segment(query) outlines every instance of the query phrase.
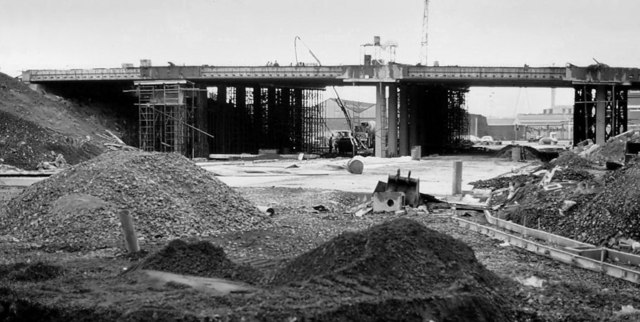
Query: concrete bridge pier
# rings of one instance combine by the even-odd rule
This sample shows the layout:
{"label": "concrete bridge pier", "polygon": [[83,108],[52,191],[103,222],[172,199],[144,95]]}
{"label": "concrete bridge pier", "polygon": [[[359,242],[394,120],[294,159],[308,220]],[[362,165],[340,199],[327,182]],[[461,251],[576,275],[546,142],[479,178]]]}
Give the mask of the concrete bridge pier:
{"label": "concrete bridge pier", "polygon": [[398,155],[397,137],[398,135],[398,88],[394,83],[388,86],[389,91],[388,104],[388,140],[387,157],[394,157]]}
{"label": "concrete bridge pier", "polygon": [[376,86],[376,117],[375,140],[375,156],[383,158],[387,156],[386,145],[386,137],[384,129],[385,127],[386,101],[386,89],[384,83],[378,83]]}

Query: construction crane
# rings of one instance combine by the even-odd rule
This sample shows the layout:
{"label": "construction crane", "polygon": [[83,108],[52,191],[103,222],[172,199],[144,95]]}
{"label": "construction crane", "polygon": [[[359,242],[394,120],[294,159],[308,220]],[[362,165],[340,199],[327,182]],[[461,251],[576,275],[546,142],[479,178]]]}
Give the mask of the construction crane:
{"label": "construction crane", "polygon": [[420,59],[421,65],[427,66],[428,64],[427,58],[428,54],[427,49],[428,51],[428,12],[429,0],[425,0],[424,3],[423,24],[422,29],[421,55]]}
{"label": "construction crane", "polygon": [[[344,115],[350,132],[353,139],[352,142],[356,150],[361,149],[367,149],[363,142],[357,139],[354,126],[353,127],[352,121],[344,104],[339,95],[337,90],[335,86],[331,86],[336,96],[336,101]],[[297,41],[299,40],[307,49],[309,53],[317,62],[318,66],[322,66],[322,65],[319,59],[307,45],[302,40],[298,35],[294,39],[294,49],[295,53],[296,65],[298,65],[297,48]]]}

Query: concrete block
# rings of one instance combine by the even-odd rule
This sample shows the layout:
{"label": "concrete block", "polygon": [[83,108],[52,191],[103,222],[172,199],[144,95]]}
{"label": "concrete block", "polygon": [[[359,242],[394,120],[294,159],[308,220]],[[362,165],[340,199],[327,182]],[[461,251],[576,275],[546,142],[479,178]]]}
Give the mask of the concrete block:
{"label": "concrete block", "polygon": [[405,196],[404,192],[387,191],[389,192],[375,192],[373,195],[372,204],[374,212],[394,212],[403,209],[404,202]]}

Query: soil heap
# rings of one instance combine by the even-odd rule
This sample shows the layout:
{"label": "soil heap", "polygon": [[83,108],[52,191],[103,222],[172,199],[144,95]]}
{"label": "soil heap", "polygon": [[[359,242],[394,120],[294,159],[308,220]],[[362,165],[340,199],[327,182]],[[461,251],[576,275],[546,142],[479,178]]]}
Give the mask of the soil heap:
{"label": "soil heap", "polygon": [[478,263],[471,248],[459,241],[449,236],[427,228],[423,225],[413,220],[402,218],[375,226],[360,232],[346,232],[313,250],[298,257],[276,274],[272,283],[280,284],[292,281],[303,281],[315,277],[331,278],[339,275],[356,280],[361,284],[377,290],[398,291],[406,293],[430,291],[450,286],[454,281],[469,278],[480,284],[488,285],[495,280],[495,276]]}
{"label": "soil heap", "polygon": [[[345,233],[294,259],[275,274],[271,283],[278,286],[289,286],[310,285],[311,290],[316,285],[324,286],[328,284],[346,286],[363,294],[376,294],[375,301],[366,301],[326,313],[328,318],[349,316],[354,320],[367,320],[377,315],[383,320],[405,315],[412,311],[424,320],[458,321],[470,318],[476,321],[502,321],[507,311],[505,302],[495,289],[501,283],[498,277],[478,263],[472,249],[457,239],[430,229],[412,219],[400,218],[374,226],[364,231]],[[333,290],[340,289],[332,286]]]}
{"label": "soil heap", "polygon": [[141,241],[165,241],[183,236],[209,236],[222,232],[243,230],[262,225],[264,217],[251,203],[205,170],[179,154],[150,153],[135,151],[113,151],[69,168],[45,180],[35,183],[7,204],[6,216],[0,215],[0,235],[10,235],[20,240],[46,244],[52,247],[75,249],[90,249],[123,245],[118,212],[130,210],[138,237]]}
{"label": "soil heap", "polygon": [[84,161],[101,153],[105,150],[102,143],[107,142],[98,135],[107,128],[94,118],[82,115],[81,108],[59,97],[34,91],[18,80],[0,73],[0,158],[0,162],[28,170],[35,170],[39,162],[46,161],[51,162],[61,153],[67,162],[74,164]]}
{"label": "soil heap", "polygon": [[221,278],[242,281],[254,284],[260,281],[262,274],[253,268],[236,264],[228,259],[223,249],[206,241],[200,241],[191,243],[181,240],[173,240],[169,244],[159,251],[145,258],[142,263],[136,266],[137,269],[157,270],[179,274]]}

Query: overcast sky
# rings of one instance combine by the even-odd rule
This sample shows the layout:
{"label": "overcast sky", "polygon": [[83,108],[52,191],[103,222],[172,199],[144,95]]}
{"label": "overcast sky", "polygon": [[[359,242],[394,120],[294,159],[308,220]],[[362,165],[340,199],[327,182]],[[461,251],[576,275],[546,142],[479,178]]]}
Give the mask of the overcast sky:
{"label": "overcast sky", "polygon": [[[181,65],[261,65],[274,60],[286,65],[294,61],[293,39],[299,35],[325,65],[356,64],[361,62],[361,44],[371,42],[373,35],[398,42],[397,62],[414,64],[419,61],[422,26],[423,0],[142,0],[1,0],[0,15],[0,72],[15,76],[25,69],[118,67],[125,62],[139,64],[139,59],[150,58],[155,65],[166,65],[168,61]],[[640,0],[430,0],[429,31],[429,64],[472,66],[564,66],[568,62],[582,66],[594,63],[593,58],[615,67],[640,67]],[[550,104],[550,89],[522,89],[474,88],[468,96],[470,112],[509,117],[518,112],[537,112]],[[374,89],[366,89],[366,94],[343,88],[345,98],[374,99]],[[572,104],[571,90],[558,90],[556,104]],[[300,46],[297,53],[301,61],[314,61]]]}

